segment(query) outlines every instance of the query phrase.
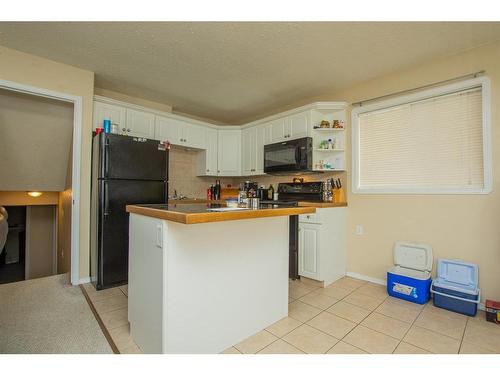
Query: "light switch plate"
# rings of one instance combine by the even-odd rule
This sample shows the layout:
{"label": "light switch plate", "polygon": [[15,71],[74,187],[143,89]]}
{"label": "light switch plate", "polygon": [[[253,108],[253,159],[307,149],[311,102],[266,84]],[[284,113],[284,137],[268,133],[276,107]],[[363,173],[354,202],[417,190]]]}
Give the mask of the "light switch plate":
{"label": "light switch plate", "polygon": [[357,224],[355,228],[355,231],[356,235],[363,235],[364,233],[364,229],[363,225],[359,224]]}

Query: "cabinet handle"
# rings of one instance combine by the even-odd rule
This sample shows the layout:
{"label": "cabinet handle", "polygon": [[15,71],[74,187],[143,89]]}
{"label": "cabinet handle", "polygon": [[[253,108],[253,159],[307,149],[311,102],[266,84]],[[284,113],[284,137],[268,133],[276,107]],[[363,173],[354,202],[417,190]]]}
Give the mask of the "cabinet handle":
{"label": "cabinet handle", "polygon": [[127,132],[130,132],[132,130],[128,129],[127,128]]}
{"label": "cabinet handle", "polygon": [[216,171],[219,173],[220,173],[220,170]]}
{"label": "cabinet handle", "polygon": [[206,172],[209,172],[209,169],[206,169]]}
{"label": "cabinet handle", "polygon": [[122,128],[122,131],[125,132],[126,130],[126,128]]}

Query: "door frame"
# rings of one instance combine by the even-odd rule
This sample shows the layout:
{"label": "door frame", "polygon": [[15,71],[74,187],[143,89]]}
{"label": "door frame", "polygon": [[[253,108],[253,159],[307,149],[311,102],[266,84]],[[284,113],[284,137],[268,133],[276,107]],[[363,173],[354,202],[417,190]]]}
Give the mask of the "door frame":
{"label": "door frame", "polygon": [[[16,82],[0,79],[0,88],[12,91],[73,103],[74,108],[73,115],[72,173],[72,201],[71,224],[71,267],[70,276],[72,285],[77,285],[81,283],[79,266],[80,262],[79,256],[80,254],[80,203],[81,193],[80,189],[81,183],[80,179],[81,167],[81,152],[83,116],[83,97],[79,96],[24,84]],[[82,279],[82,282],[88,282]]]}

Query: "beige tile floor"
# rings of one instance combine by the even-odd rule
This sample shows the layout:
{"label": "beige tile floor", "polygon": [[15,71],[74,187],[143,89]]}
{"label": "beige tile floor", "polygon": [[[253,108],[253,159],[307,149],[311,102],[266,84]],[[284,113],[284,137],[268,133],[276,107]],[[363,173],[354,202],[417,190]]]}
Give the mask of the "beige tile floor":
{"label": "beige tile floor", "polygon": [[128,290],[127,285],[99,291],[96,291],[92,284],[84,284],[83,286],[93,305],[109,334],[111,338],[121,354],[140,354],[141,352],[130,336],[130,329],[128,319],[128,303],[127,298]]}
{"label": "beige tile floor", "polygon": [[[431,303],[420,305],[389,297],[386,292],[385,287],[352,278],[344,277],[324,289],[299,281],[289,281],[289,315],[264,330],[232,347],[225,350],[224,354],[295,354],[316,353],[339,354],[365,354],[369,353],[384,354],[428,354],[432,353],[443,354],[447,353],[474,354],[500,354],[500,326],[485,321],[484,312],[480,311],[476,317],[469,317],[434,307]],[[127,318],[127,286],[120,287],[97,292],[89,283],[84,287],[120,353],[141,353],[131,338]]]}
{"label": "beige tile floor", "polygon": [[254,353],[271,354],[293,354],[316,353],[339,354],[364,354],[368,353],[383,354],[443,354],[447,353],[474,354],[500,354],[500,326],[485,321],[484,312],[479,311],[477,316],[473,318],[434,307],[431,303],[420,305],[389,297],[384,286],[346,277],[325,288],[319,288],[300,281],[290,281],[289,316],[272,325],[259,333],[224,351],[228,354]]}

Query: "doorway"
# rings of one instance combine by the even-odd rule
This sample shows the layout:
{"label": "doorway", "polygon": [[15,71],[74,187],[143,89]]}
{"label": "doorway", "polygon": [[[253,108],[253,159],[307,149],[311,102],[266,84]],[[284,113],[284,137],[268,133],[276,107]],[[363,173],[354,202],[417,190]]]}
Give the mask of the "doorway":
{"label": "doorway", "polygon": [[[48,205],[53,207],[57,223],[55,230],[55,240],[60,250],[56,255],[53,263],[56,267],[56,273],[70,272],[72,285],[80,284],[79,269],[79,213],[80,171],[82,99],[76,96],[51,91],[7,81],[0,80],[0,90],[8,91],[15,95],[23,95],[38,99],[70,104],[72,108],[70,123],[70,131],[71,137],[69,141],[71,153],[65,160],[67,164],[64,187],[56,189],[45,189],[41,201],[33,205],[43,205],[45,200]],[[0,204],[4,206],[23,195],[22,199],[26,199],[28,203],[17,201],[14,205],[21,206],[25,205],[25,212],[34,200],[26,196],[27,191],[34,190],[30,188],[14,189],[10,186],[7,192],[0,187]],[[38,161],[40,155],[45,155],[45,153],[37,153],[37,148],[22,147],[26,154],[31,153],[32,161]],[[26,266],[26,240],[24,240],[24,260]],[[58,139],[58,133],[47,132],[53,136],[54,140]],[[43,171],[51,172],[53,168],[46,166]],[[23,249],[21,245],[19,255],[21,259]],[[66,233],[63,239],[61,239],[61,233]],[[60,147],[56,146],[52,148],[56,150]],[[3,198],[7,195],[7,202]],[[54,192],[56,196],[54,203]],[[20,124],[25,125],[21,120]],[[4,164],[3,169],[7,170]],[[24,227],[26,232],[26,222]]]}

